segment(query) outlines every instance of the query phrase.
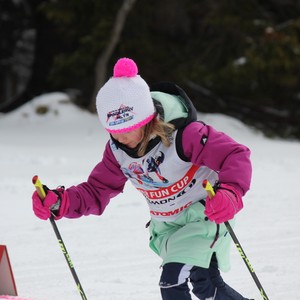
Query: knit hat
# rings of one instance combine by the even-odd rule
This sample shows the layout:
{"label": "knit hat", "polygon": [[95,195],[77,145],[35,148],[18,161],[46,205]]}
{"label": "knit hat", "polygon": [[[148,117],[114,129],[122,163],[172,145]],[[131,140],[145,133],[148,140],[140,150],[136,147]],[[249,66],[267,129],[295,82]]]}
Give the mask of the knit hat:
{"label": "knit hat", "polygon": [[102,124],[109,133],[125,133],[139,128],[150,122],[155,117],[155,110],[149,87],[145,81],[138,74],[138,70],[137,66],[133,60],[128,58],[120,58],[114,66],[113,78],[112,76],[99,91],[96,100],[96,105],[99,118]]}

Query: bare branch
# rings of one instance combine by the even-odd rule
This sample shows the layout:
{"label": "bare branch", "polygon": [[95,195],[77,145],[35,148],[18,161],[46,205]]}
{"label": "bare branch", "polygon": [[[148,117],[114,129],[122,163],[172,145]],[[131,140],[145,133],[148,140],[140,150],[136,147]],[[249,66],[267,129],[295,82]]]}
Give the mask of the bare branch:
{"label": "bare branch", "polygon": [[96,63],[95,72],[95,82],[94,89],[90,103],[89,108],[90,111],[94,112],[96,111],[95,102],[96,96],[99,89],[105,82],[107,70],[107,65],[111,56],[119,41],[128,14],[131,10],[136,0],[124,0],[122,5],[119,10],[117,14],[113,29],[107,46],[98,58]]}

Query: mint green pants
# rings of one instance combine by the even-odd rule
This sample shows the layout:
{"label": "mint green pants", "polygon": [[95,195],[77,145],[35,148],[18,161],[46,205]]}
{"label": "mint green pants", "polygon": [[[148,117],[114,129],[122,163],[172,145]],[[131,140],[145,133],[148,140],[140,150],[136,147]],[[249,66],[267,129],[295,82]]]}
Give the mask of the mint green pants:
{"label": "mint green pants", "polygon": [[[213,254],[216,253],[219,269],[222,271],[228,271],[230,268],[230,249],[231,241],[230,234],[228,233],[224,224],[220,224],[219,231],[219,237],[214,244],[217,230],[217,224],[206,219],[204,213],[204,205],[198,201],[190,206],[173,222],[163,222],[152,219],[149,227],[150,233],[150,248],[163,259],[162,265],[172,262],[176,262],[180,263],[208,268]],[[235,221],[230,221],[232,227]]]}

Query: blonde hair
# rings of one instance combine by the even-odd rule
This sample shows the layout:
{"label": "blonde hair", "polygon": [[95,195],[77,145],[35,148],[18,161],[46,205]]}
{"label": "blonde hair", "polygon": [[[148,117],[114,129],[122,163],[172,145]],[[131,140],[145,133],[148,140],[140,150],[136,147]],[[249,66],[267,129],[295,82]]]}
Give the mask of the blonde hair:
{"label": "blonde hair", "polygon": [[145,125],[143,134],[143,138],[139,146],[138,151],[137,153],[139,157],[143,156],[146,152],[147,147],[149,143],[152,138],[157,136],[161,138],[162,143],[168,148],[171,144],[171,136],[175,129],[174,125],[170,123],[167,123],[160,119],[156,118],[155,117],[152,121]]}

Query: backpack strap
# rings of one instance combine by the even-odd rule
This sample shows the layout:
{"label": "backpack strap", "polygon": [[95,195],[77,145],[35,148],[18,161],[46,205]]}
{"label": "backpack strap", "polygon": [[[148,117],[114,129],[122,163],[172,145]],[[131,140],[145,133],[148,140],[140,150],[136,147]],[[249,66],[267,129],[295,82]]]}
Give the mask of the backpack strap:
{"label": "backpack strap", "polygon": [[[176,150],[179,157],[184,161],[188,162],[189,160],[185,155],[184,153],[183,146],[182,138],[183,132],[185,128],[185,127],[177,130],[177,133],[175,141],[176,146]],[[205,126],[207,125],[202,121],[196,121],[200,123],[201,123]],[[201,142],[200,140],[199,143]]]}
{"label": "backpack strap", "polygon": [[[177,96],[181,103],[185,108],[187,113],[187,116],[180,118],[175,119],[170,122],[174,125],[177,130],[176,141],[175,139],[176,150],[179,157],[184,161],[189,161],[189,159],[185,156],[183,148],[182,139],[183,132],[185,128],[189,123],[197,121],[197,115],[197,111],[192,102],[184,90],[177,85],[169,82],[162,82],[154,84],[150,87],[150,91],[153,92],[157,91]],[[164,111],[163,107],[160,102],[154,99],[154,101],[157,111],[162,117],[164,120]],[[206,125],[203,121],[198,121],[202,123]]]}

